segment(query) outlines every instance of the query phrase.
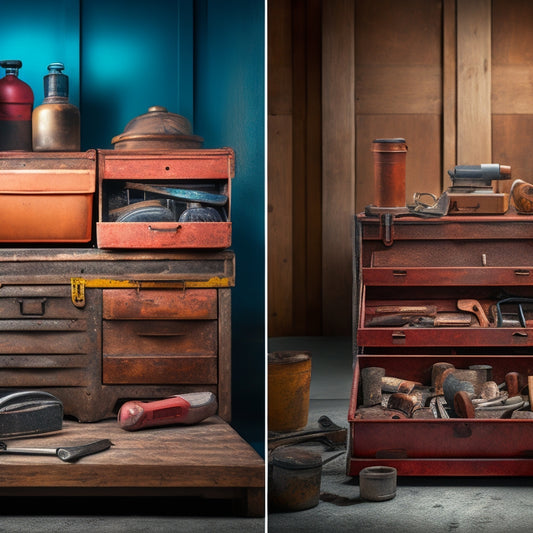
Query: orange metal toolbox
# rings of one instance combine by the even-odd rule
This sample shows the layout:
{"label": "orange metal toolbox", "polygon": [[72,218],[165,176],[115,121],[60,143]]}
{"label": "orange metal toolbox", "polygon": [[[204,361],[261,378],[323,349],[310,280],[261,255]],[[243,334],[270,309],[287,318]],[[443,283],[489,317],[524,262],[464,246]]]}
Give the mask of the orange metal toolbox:
{"label": "orange metal toolbox", "polygon": [[[533,372],[533,217],[510,214],[499,216],[459,216],[435,218],[398,217],[386,224],[378,217],[356,216],[354,220],[354,358],[353,384],[348,417],[350,428],[347,475],[356,475],[366,466],[383,465],[397,467],[398,475],[423,476],[533,476],[533,419],[494,418],[483,413],[471,418],[400,418],[363,415],[361,371],[369,367],[383,367],[386,375],[430,385],[433,363],[449,362],[459,369],[467,369],[473,365],[490,365],[494,382],[504,385],[506,373],[517,372],[526,380]],[[491,322],[485,328],[476,322],[469,326],[435,326],[417,327],[416,320],[407,325],[394,322],[375,322],[385,308],[435,306],[438,314],[457,312],[458,299],[475,299]],[[521,392],[526,400],[528,391],[526,386]]]}
{"label": "orange metal toolbox", "polygon": [[[99,213],[96,228],[96,239],[98,248],[143,248],[222,249],[231,246],[231,180],[234,176],[235,158],[233,150],[229,148],[162,151],[148,151],[98,150]],[[164,193],[168,190],[211,195],[224,200],[224,206],[208,206],[218,212],[216,222],[210,218],[200,221],[179,221],[181,217],[196,204]],[[143,220],[142,209],[157,211],[155,219]],[[154,187],[163,192],[153,192]],[[135,212],[141,214],[136,218]]]}
{"label": "orange metal toolbox", "polygon": [[86,243],[91,240],[96,180],[96,150],[90,150],[86,152],[0,152],[0,243]]}

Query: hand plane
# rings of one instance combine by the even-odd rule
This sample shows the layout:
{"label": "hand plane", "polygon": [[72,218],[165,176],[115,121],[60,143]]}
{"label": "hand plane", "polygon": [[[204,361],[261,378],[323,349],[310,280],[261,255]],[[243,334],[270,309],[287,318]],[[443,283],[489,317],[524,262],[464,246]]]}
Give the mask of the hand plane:
{"label": "hand plane", "polygon": [[479,165],[459,165],[447,171],[452,182],[452,186],[448,188],[447,193],[449,200],[448,215],[489,214],[502,214],[506,212],[509,206],[509,194],[494,192],[493,181],[509,180],[511,176],[511,166],[497,164],[483,164]]}

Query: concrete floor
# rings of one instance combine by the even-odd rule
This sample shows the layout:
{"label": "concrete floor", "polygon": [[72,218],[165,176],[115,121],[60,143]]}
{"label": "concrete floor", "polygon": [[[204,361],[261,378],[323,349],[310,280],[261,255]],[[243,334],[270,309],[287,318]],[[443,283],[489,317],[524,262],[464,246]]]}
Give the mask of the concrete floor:
{"label": "concrete floor", "polygon": [[[268,516],[268,532],[273,533],[289,531],[293,533],[339,533],[343,532],[380,533],[436,533],[463,532],[510,533],[531,531],[533,527],[533,484],[530,478],[398,478],[396,495],[394,499],[382,502],[371,502],[360,499],[358,479],[345,476],[346,455],[342,456],[322,466],[322,472],[319,505],[313,508],[293,513],[271,512]],[[310,400],[309,423],[315,423],[322,414],[326,414],[337,424],[347,428],[347,402],[340,400]],[[321,452],[324,460],[336,452],[326,452],[323,445],[313,445],[316,451]]]}

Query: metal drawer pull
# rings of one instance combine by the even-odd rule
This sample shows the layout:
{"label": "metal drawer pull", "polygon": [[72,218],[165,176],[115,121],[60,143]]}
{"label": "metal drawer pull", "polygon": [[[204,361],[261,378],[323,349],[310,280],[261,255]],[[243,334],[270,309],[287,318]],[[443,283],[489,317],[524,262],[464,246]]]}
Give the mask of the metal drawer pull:
{"label": "metal drawer pull", "polygon": [[170,337],[185,336],[186,334],[187,333],[173,332],[140,332],[136,334],[141,337]]}
{"label": "metal drawer pull", "polygon": [[150,225],[149,224],[148,228],[150,231],[169,232],[178,232],[178,230],[183,226],[179,225],[170,228],[164,227],[154,227]]}
{"label": "metal drawer pull", "polygon": [[523,337],[528,337],[528,333],[521,331],[516,331],[518,332],[513,332],[512,336]]}
{"label": "metal drawer pull", "polygon": [[528,276],[530,275],[530,271],[528,270],[522,269],[520,270],[515,270],[514,273],[515,275],[520,276]]}
{"label": "metal drawer pull", "polygon": [[394,276],[398,276],[398,277],[402,276],[406,276],[407,275],[407,271],[403,270],[393,270],[392,275]]}
{"label": "metal drawer pull", "polygon": [[43,316],[45,313],[45,304],[47,300],[48,299],[44,298],[39,299],[17,299],[20,307],[20,315],[34,315]]}
{"label": "metal drawer pull", "polygon": [[401,340],[406,338],[406,334],[401,332],[393,332],[392,334],[392,338],[395,339]]}

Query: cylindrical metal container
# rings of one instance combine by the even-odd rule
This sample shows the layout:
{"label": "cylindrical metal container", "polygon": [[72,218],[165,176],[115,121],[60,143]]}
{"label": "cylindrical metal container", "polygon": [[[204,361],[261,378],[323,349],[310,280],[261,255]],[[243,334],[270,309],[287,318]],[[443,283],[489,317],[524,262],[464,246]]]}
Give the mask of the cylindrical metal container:
{"label": "cylindrical metal container", "polygon": [[80,113],[78,108],[69,102],[69,93],[68,76],[62,73],[65,66],[61,63],[52,63],[48,66],[49,74],[44,77],[44,99],[42,104],[33,110],[32,121],[32,143],[34,151],[80,151]]}
{"label": "cylindrical metal container", "polygon": [[374,166],[375,206],[380,207],[402,207],[406,205],[406,189],[405,185],[406,179],[406,162],[407,146],[404,138],[391,138],[389,139],[377,139],[373,141],[372,149],[374,161]]}
{"label": "cylindrical metal container", "polygon": [[0,150],[32,151],[32,136],[31,125],[34,96],[30,86],[18,78],[18,71],[22,66],[22,62],[18,60],[5,60],[0,62],[0,66],[6,69],[6,76],[0,80]]}
{"label": "cylindrical metal container", "polygon": [[268,431],[295,431],[303,428],[307,425],[310,393],[311,371],[311,353],[304,351],[281,351],[268,354]]}
{"label": "cylindrical metal container", "polygon": [[319,504],[322,464],[322,460],[320,454],[293,446],[289,446],[275,450],[272,454],[271,465],[271,478],[269,482],[269,502],[272,508],[278,511],[296,512],[314,507]]}
{"label": "cylindrical metal container", "polygon": [[394,498],[396,494],[397,472],[396,468],[385,466],[372,466],[362,469],[359,474],[360,497],[366,500],[373,501],[385,501]]}

